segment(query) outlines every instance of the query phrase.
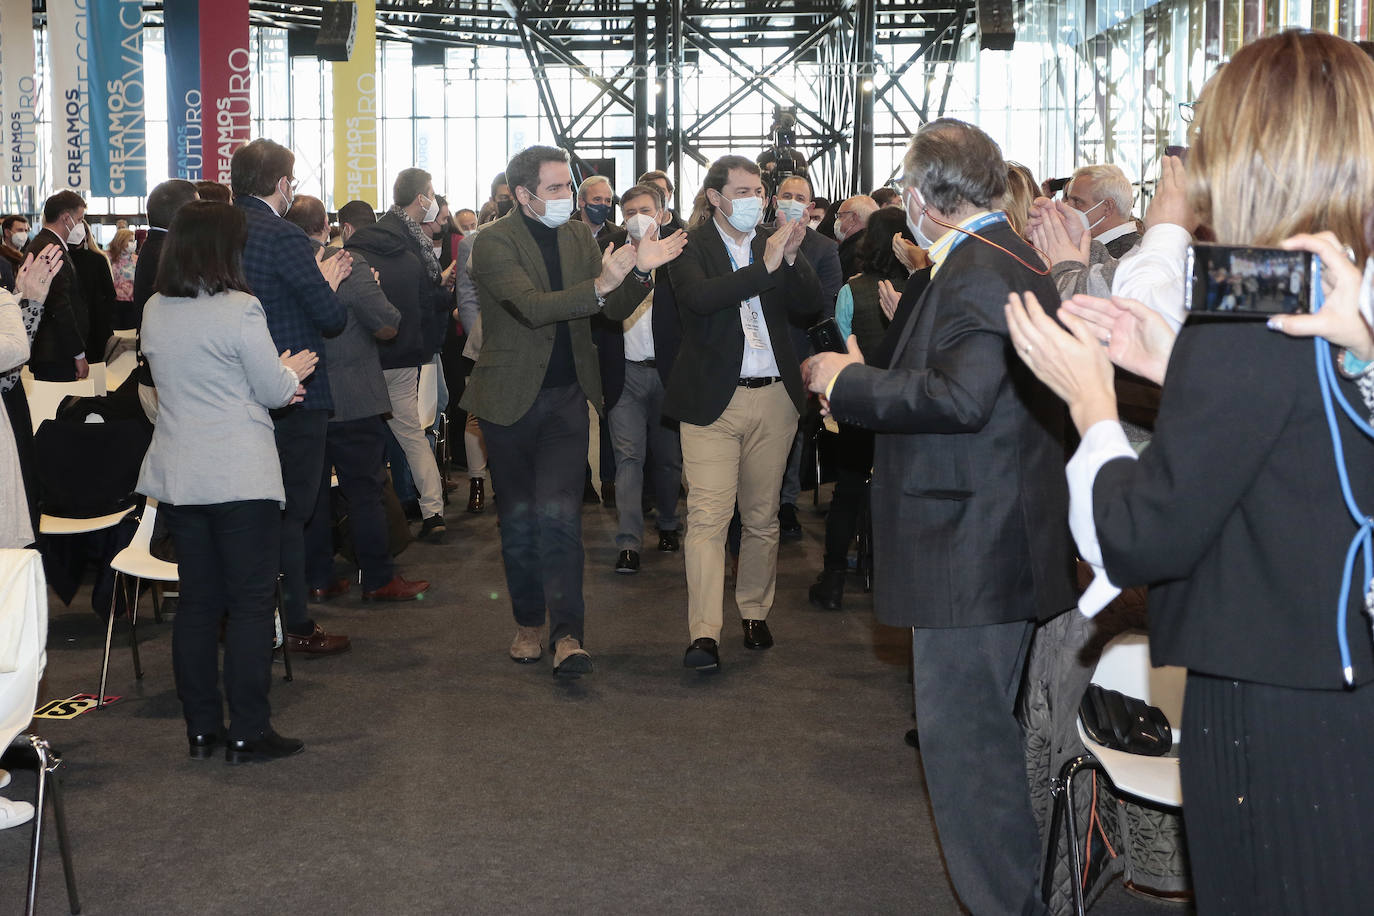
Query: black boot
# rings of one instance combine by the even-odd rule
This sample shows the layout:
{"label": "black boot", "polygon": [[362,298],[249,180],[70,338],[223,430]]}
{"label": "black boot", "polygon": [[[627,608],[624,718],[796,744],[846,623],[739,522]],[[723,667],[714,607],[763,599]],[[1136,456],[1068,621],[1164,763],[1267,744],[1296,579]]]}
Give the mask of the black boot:
{"label": "black boot", "polygon": [[826,569],[819,575],[817,583],[811,586],[809,590],[809,597],[812,604],[825,610],[841,610],[846,571]]}

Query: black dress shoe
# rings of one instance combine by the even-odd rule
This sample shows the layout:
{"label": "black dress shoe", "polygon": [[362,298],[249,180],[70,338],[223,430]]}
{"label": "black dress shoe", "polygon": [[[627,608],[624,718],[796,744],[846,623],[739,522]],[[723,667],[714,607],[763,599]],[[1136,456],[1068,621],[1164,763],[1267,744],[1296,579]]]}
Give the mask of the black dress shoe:
{"label": "black dress shoe", "polygon": [[744,645],[750,649],[762,650],[772,647],[774,642],[765,620],[743,619]]}
{"label": "black dress shoe", "polygon": [[916,728],[911,728],[906,732],[904,737],[905,743],[911,747],[919,750],[920,746],[919,740],[918,729]]}
{"label": "black dress shoe", "polygon": [[677,530],[671,531],[659,530],[659,537],[658,550],[662,552],[677,552],[681,549],[680,534]]}
{"label": "black dress shoe", "polygon": [[832,570],[826,569],[819,575],[816,583],[809,587],[809,599],[811,604],[820,608],[828,610],[841,610],[846,570]]}
{"label": "black dress shoe", "polygon": [[631,550],[623,550],[619,553],[615,567],[615,572],[621,574],[633,574],[638,572],[640,568],[640,560],[638,552]]}
{"label": "black dress shoe", "polygon": [[230,739],[226,745],[225,758],[227,763],[234,765],[250,762],[259,762],[279,759],[297,754],[303,751],[304,745],[301,740],[282,737],[269,728],[264,734],[254,739]]}
{"label": "black dress shoe", "polygon": [[216,732],[212,733],[188,735],[189,755],[191,759],[200,760],[208,759],[212,756],[215,749],[225,741],[223,732]]}
{"label": "black dress shoe", "polygon": [[686,651],[683,662],[684,667],[691,668],[701,671],[714,671],[719,669],[719,655],[717,641],[713,639],[703,637],[693,641]]}

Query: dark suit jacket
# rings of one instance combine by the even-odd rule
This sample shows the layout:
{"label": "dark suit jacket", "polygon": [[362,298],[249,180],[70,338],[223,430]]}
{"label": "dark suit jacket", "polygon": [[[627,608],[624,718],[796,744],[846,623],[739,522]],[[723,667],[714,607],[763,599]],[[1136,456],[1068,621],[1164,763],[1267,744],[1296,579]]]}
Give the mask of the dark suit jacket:
{"label": "dark suit jacket", "polygon": [[[554,345],[557,323],[567,321],[578,381],[587,398],[599,412],[603,409],[600,374],[588,319],[602,312],[593,287],[602,269],[600,251],[586,224],[572,219],[557,229],[563,289],[553,291],[539,246],[524,223],[520,209],[485,225],[474,242],[469,271],[479,296],[483,338],[482,348],[459,406],[488,422],[509,426],[523,417],[538,396]],[[622,284],[605,297],[604,315],[617,322],[632,314],[648,289],[628,274]]]}
{"label": "dark suit jacket", "polygon": [[[160,261],[161,250],[165,242],[167,234],[165,229],[154,228],[149,230],[145,240],[140,247],[138,259],[136,263],[132,300],[134,320],[134,327],[141,331],[143,310],[147,301],[156,291],[156,277]],[[139,384],[150,386],[154,385],[152,374],[147,361],[139,348],[137,376]]]}
{"label": "dark suit jacket", "polygon": [[88,349],[87,356],[88,362],[100,362],[104,360],[105,351],[113,331],[117,300],[109,261],[103,254],[78,246],[69,252],[81,287],[85,294],[87,309],[86,341]]}
{"label": "dark suit jacket", "polygon": [[[75,379],[75,357],[86,350],[87,325],[89,320],[84,293],[75,271],[74,264],[67,246],[50,230],[42,229],[30,239],[24,250],[26,254],[40,252],[49,245],[58,245],[63,251],[63,265],[52,281],[39,326],[33,340],[29,362],[37,379],[50,381],[70,381]],[[101,359],[103,354],[87,354],[88,361]]]}
{"label": "dark suit jacket", "polygon": [[[1102,467],[1093,487],[1094,516],[1109,579],[1123,586],[1149,584],[1150,642],[1153,661],[1222,677],[1288,687],[1339,689],[1342,683],[1335,623],[1344,558],[1355,529],[1343,503],[1314,364],[1314,343],[1276,335],[1259,322],[1187,323],[1174,346],[1153,440],[1137,461],[1121,458]],[[1374,444],[1341,417],[1343,447],[1355,500],[1365,513],[1374,505]],[[1374,680],[1374,658],[1359,571],[1348,604],[1347,630],[1357,682]],[[1355,385],[1342,379],[1341,388],[1353,405],[1361,404]]]}
{"label": "dark suit jacket", "polygon": [[[957,627],[1049,618],[1074,603],[1064,459],[1065,406],[1015,357],[1003,313],[1009,291],[1033,291],[1043,303],[1057,302],[1053,280],[1032,272],[999,249],[967,238],[947,258],[926,289],[901,333],[889,370],[857,365],[844,369],[832,389],[831,408],[836,420],[877,431],[872,496],[876,580],[875,610],[880,621],[893,626]],[[1035,264],[1036,253],[1003,222],[982,234]]]}
{"label": "dark suit jacket", "polygon": [[253,293],[263,306],[274,343],[279,351],[309,349],[317,353],[319,360],[313,373],[305,382],[306,395],[300,406],[304,409],[332,409],[323,337],[339,334],[346,324],[347,310],[324,279],[315,261],[315,250],[301,228],[282,219],[263,201],[255,197],[239,195],[234,204],[245,212],[248,230],[243,259],[245,274]]}
{"label": "dark suit jacket", "polygon": [[665,393],[663,412],[682,421],[705,426],[713,422],[724,412],[736,390],[746,341],[740,322],[740,302],[758,294],[780,376],[799,414],[806,400],[800,374],[800,364],[789,335],[789,315],[812,316],[823,308],[821,288],[813,267],[801,254],[790,267],[786,262],[770,275],[764,263],[764,249],[771,230],[759,227],[752,242],[753,263],[734,270],[718,229],[713,221],[689,231],[687,248],[669,266],[683,332],[682,345]]}

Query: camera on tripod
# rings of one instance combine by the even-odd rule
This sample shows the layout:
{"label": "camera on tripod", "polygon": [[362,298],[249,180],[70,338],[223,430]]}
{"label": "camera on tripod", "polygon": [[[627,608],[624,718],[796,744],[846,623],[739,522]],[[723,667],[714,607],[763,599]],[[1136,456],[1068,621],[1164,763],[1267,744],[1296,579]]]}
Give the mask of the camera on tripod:
{"label": "camera on tripod", "polygon": [[807,160],[796,147],[796,130],[797,122],[796,107],[775,105],[768,137],[771,145],[756,158],[756,162],[760,167],[766,191],[770,197],[775,195],[779,184],[787,178],[798,175],[807,176]]}

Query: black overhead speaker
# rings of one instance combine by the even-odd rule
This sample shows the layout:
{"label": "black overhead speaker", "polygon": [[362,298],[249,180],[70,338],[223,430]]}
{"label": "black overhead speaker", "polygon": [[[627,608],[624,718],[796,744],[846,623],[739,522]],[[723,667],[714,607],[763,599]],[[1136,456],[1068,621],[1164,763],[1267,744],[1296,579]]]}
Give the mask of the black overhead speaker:
{"label": "black overhead speaker", "polygon": [[980,49],[999,50],[1012,50],[1015,39],[1014,11],[1012,0],[976,0],[976,15]]}
{"label": "black overhead speaker", "polygon": [[351,57],[356,34],[357,18],[357,4],[351,0],[335,0],[322,3],[320,26],[314,50],[318,59],[331,61],[348,61]]}

